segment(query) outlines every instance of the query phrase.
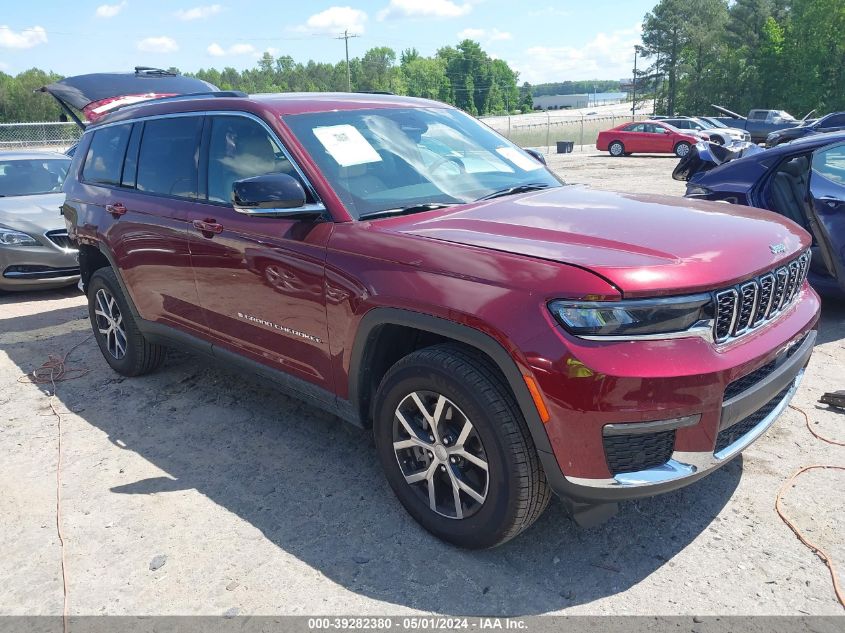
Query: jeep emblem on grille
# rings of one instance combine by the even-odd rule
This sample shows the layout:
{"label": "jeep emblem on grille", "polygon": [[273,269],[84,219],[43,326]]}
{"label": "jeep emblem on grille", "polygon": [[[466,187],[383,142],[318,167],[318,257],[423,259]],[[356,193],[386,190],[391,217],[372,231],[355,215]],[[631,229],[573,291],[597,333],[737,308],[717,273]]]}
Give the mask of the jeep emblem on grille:
{"label": "jeep emblem on grille", "polygon": [[769,245],[770,251],[774,254],[780,254],[785,252],[786,248],[784,244],[779,243]]}

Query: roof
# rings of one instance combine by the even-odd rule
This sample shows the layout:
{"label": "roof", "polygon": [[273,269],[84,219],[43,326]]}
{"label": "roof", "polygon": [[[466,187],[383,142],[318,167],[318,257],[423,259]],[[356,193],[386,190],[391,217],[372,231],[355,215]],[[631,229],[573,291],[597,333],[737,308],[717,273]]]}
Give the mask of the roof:
{"label": "roof", "polygon": [[27,151],[26,150],[4,151],[0,150],[0,160],[8,161],[32,159],[62,159],[71,160],[70,156],[57,152],[39,150]]}
{"label": "roof", "polygon": [[432,100],[395,95],[368,93],[272,93],[243,96],[193,95],[185,95],[149,101],[124,107],[102,118],[97,124],[107,123],[142,117],[183,112],[197,112],[217,110],[268,111],[280,116],[317,112],[382,108],[415,108],[428,107],[451,108],[452,106]]}

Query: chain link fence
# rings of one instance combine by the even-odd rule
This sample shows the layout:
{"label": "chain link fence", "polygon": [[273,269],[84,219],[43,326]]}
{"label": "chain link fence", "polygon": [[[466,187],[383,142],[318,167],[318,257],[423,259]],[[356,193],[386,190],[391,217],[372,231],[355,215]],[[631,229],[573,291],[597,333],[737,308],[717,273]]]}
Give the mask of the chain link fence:
{"label": "chain link fence", "polygon": [[33,122],[31,123],[0,123],[0,150],[41,149],[64,151],[79,140],[81,133],[80,129],[74,122]]}
{"label": "chain link fence", "polygon": [[548,151],[556,146],[557,142],[569,142],[576,146],[594,145],[600,131],[612,128],[627,121],[646,120],[648,116],[641,114],[636,115],[617,113],[594,115],[565,115],[553,114],[547,111],[520,115],[481,118],[486,124],[519,146],[544,148]]}

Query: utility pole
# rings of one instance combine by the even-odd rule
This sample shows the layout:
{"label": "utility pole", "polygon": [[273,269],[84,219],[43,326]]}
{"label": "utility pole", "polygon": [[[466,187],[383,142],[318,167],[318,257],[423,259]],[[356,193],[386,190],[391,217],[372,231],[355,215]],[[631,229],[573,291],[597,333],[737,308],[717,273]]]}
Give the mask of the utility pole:
{"label": "utility pole", "polygon": [[637,64],[638,46],[635,45],[634,67],[633,71],[632,94],[633,92],[632,105],[632,120],[636,119],[635,118],[636,102],[636,93],[637,71]]}
{"label": "utility pole", "polygon": [[350,35],[346,29],[343,34],[335,39],[343,39],[345,42],[345,55],[346,59],[347,81],[347,88],[348,92],[351,92],[351,75],[350,70],[349,57],[348,40],[351,38],[360,37],[355,34]]}

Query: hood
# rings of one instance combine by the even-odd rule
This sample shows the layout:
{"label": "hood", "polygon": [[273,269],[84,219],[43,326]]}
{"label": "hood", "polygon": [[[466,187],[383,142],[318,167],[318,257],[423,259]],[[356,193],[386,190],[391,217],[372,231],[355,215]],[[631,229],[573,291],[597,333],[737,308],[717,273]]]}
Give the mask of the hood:
{"label": "hood", "polygon": [[41,235],[48,231],[66,229],[65,221],[59,210],[65,199],[65,193],[49,193],[43,194],[0,198],[0,225],[32,235]]}
{"label": "hood", "polygon": [[[534,193],[505,197],[448,210],[382,220],[378,222],[381,229],[560,262],[581,267],[599,274],[620,289],[625,296],[657,296],[709,290],[733,284],[751,275],[774,267],[809,245],[809,236],[795,224],[767,211],[732,205],[697,201],[667,196],[642,196],[590,190],[582,187],[567,186]],[[783,245],[785,252],[775,256],[776,245]]]}
{"label": "hood", "polygon": [[68,106],[82,112],[88,122],[94,122],[110,111],[122,106],[146,100],[170,96],[212,92],[219,90],[216,86],[201,80],[161,70],[137,66],[134,73],[98,73],[69,77],[43,87],[39,90],[50,94],[57,100],[64,110],[74,118],[78,124],[83,125]]}
{"label": "hood", "polygon": [[747,142],[736,144],[726,147],[710,142],[699,142],[679,162],[672,173],[673,179],[681,181],[689,181],[698,174],[708,171],[725,163],[766,150],[753,143]]}

